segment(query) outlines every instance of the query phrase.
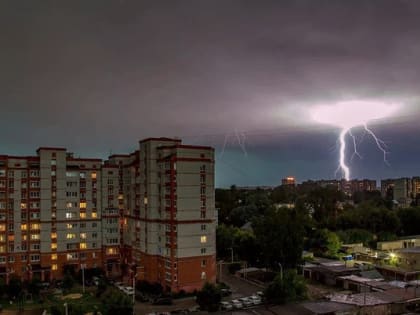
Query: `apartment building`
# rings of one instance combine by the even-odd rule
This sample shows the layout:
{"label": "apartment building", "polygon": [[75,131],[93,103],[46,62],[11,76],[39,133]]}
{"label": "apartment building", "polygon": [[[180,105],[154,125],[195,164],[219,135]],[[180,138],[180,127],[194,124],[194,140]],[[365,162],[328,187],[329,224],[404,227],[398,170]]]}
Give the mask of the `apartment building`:
{"label": "apartment building", "polygon": [[77,158],[63,148],[39,148],[36,156],[20,157],[0,155],[0,274],[7,282],[12,274],[28,280],[35,276],[45,281],[62,278],[65,268],[102,268],[110,275],[117,275],[124,272],[137,279],[160,283],[163,287],[173,291],[199,289],[205,281],[215,281],[215,219],[214,196],[214,150],[209,147],[182,145],[181,140],[162,138],[141,140],[138,150],[130,154],[111,156],[106,162],[99,159]]}
{"label": "apartment building", "polygon": [[172,291],[190,291],[201,288],[205,281],[214,282],[216,266],[215,255],[215,219],[216,213],[214,205],[214,150],[209,147],[183,145],[180,140],[163,138],[141,140],[139,150],[129,155],[112,155],[106,164],[120,167],[124,204],[121,208],[124,212],[123,240],[122,245],[124,262],[128,264],[132,273],[139,279],[160,283],[165,288]]}

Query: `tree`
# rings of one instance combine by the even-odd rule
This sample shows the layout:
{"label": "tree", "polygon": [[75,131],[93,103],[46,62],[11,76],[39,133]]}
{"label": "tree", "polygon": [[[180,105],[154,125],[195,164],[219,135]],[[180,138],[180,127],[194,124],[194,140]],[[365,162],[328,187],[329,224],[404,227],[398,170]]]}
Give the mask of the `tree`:
{"label": "tree", "polygon": [[297,274],[296,270],[289,269],[284,272],[284,274],[279,273],[275,277],[273,282],[266,288],[265,293],[266,298],[269,303],[279,304],[283,304],[289,302],[299,300],[306,298],[306,291],[307,291],[305,282],[303,278]]}
{"label": "tree", "polygon": [[419,229],[418,228],[420,225],[420,208],[418,207],[413,207],[405,209],[400,209],[398,212],[398,216],[400,220],[401,224],[400,234],[407,236],[414,235],[418,234]]}
{"label": "tree", "polygon": [[28,284],[28,292],[34,295],[38,295],[40,291],[40,286],[41,282],[39,278],[37,277],[33,277],[33,278]]}
{"label": "tree", "polygon": [[301,261],[303,248],[304,228],[302,222],[302,218],[297,211],[290,209],[270,209],[265,215],[256,219],[253,225],[257,243],[261,249],[263,261],[266,265],[278,270],[280,263],[284,269],[295,268]]}
{"label": "tree", "polygon": [[21,279],[15,276],[11,276],[13,277],[9,280],[9,283],[6,288],[6,292],[8,296],[10,299],[14,299],[18,297],[21,294],[22,290],[22,284]]}
{"label": "tree", "polygon": [[221,300],[221,294],[217,287],[213,284],[208,283],[206,282],[201,290],[197,294],[197,302],[199,305],[201,310],[203,310],[213,312],[217,311],[219,307],[219,304]]}
{"label": "tree", "polygon": [[308,246],[316,255],[332,258],[337,258],[339,251],[341,247],[341,243],[339,238],[337,234],[326,229],[320,229],[315,231],[308,241]]}
{"label": "tree", "polygon": [[133,307],[132,300],[126,295],[121,292],[114,289],[115,288],[110,288],[101,296],[102,307],[105,315],[112,315],[116,314],[121,315],[131,315],[133,311]]}
{"label": "tree", "polygon": [[75,282],[74,278],[68,273],[66,273],[63,279],[63,288],[68,290],[72,288]]}

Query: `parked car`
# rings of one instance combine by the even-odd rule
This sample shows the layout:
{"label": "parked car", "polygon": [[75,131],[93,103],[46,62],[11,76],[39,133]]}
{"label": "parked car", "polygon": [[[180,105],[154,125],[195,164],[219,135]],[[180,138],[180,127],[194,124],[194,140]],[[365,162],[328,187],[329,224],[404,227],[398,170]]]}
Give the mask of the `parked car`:
{"label": "parked car", "polygon": [[254,305],[258,305],[262,303],[262,300],[260,296],[256,295],[253,295],[250,297],[249,298],[252,302]]}
{"label": "parked car", "polygon": [[219,304],[221,305],[221,309],[224,310],[231,310],[233,309],[233,305],[231,303],[224,301],[223,301]]}
{"label": "parked car", "polygon": [[246,297],[243,297],[239,299],[243,305],[244,307],[248,307],[253,306],[253,303],[251,299],[250,301],[250,299]]}
{"label": "parked car", "polygon": [[133,287],[129,286],[124,286],[122,289],[122,291],[126,294],[130,296],[134,295],[134,291]]}
{"label": "parked car", "polygon": [[157,298],[153,301],[153,305],[172,305],[172,298],[170,297],[159,297],[161,298]]}
{"label": "parked car", "polygon": [[115,285],[119,290],[122,290],[124,287],[124,283],[120,282],[115,282],[114,286]]}
{"label": "parked car", "polygon": [[243,307],[243,303],[242,305],[241,301],[237,300],[232,300],[232,302],[231,302],[233,306],[233,308],[238,309],[244,308]]}
{"label": "parked car", "polygon": [[229,289],[223,288],[225,289],[221,289],[220,291],[223,298],[224,297],[228,296],[232,294],[232,291]]}

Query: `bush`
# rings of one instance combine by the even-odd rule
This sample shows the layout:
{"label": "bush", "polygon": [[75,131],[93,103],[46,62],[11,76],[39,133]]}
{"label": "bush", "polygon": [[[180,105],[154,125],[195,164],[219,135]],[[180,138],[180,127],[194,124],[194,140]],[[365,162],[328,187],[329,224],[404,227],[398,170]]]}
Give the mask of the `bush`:
{"label": "bush", "polygon": [[201,310],[209,311],[210,312],[214,312],[218,310],[220,301],[221,301],[221,294],[219,290],[214,284],[206,283],[205,283],[201,291],[198,292],[196,300],[199,305]]}
{"label": "bush", "polygon": [[266,289],[265,292],[265,296],[268,302],[276,304],[284,304],[288,302],[300,300],[305,299],[307,290],[305,282],[303,278],[297,274],[296,270],[286,270],[283,275],[279,274],[278,273],[274,280]]}

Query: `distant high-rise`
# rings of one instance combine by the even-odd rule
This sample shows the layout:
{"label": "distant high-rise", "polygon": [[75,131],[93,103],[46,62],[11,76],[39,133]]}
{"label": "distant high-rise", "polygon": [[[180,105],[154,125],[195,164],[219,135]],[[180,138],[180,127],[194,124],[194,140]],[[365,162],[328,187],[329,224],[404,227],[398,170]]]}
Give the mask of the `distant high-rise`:
{"label": "distant high-rise", "polygon": [[296,186],[296,178],[291,176],[287,177],[282,179],[282,186]]}
{"label": "distant high-rise", "polygon": [[127,155],[114,155],[104,162],[100,159],[75,158],[63,148],[39,148],[36,156],[16,156],[0,155],[0,274],[7,282],[12,274],[28,280],[35,276],[44,281],[61,278],[65,267],[77,270],[81,268],[102,268],[110,275],[124,272],[123,265],[130,267],[126,275],[159,283],[165,288],[174,291],[199,289],[205,281],[215,282],[215,223],[214,178],[214,150],[209,147],[182,145],[181,140],[162,138],[141,140],[139,150]]}

